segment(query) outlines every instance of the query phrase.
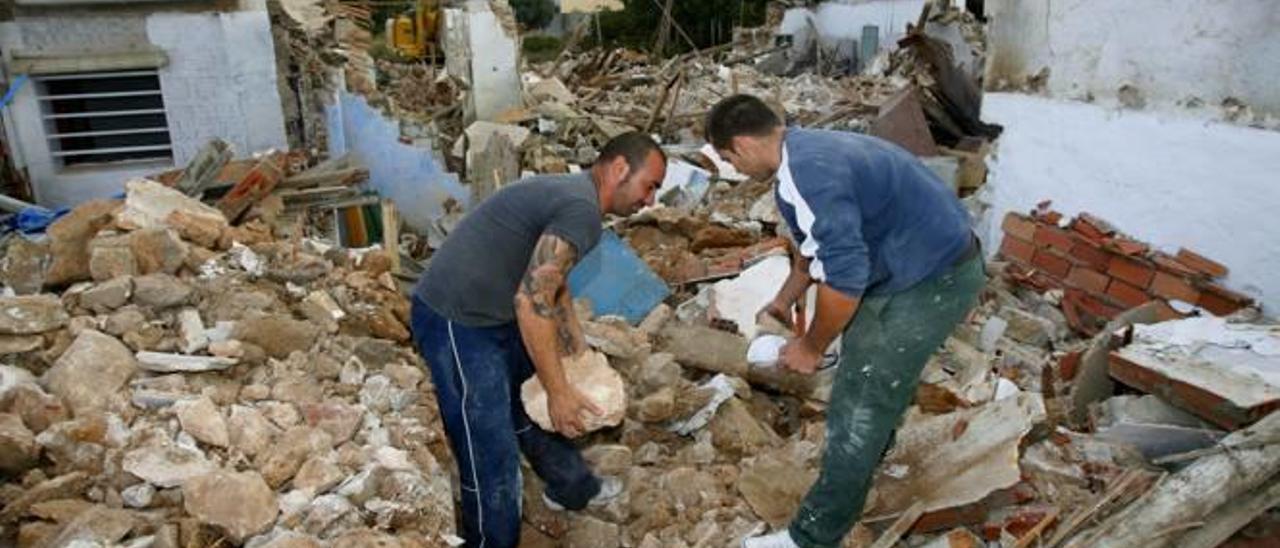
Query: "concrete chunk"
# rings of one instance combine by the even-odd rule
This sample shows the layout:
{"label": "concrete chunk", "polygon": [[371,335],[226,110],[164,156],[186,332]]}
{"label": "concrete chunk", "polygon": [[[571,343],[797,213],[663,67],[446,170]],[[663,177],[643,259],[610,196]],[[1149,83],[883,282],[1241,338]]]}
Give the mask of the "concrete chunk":
{"label": "concrete chunk", "polygon": [[0,297],[0,334],[17,335],[39,334],[60,328],[67,324],[69,318],[61,302],[56,296],[48,294],[12,297]]}

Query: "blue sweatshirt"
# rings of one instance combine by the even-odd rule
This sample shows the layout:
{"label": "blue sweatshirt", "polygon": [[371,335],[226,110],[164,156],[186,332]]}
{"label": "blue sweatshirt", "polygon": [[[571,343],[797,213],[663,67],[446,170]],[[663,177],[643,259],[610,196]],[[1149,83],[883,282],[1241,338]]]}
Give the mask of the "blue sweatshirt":
{"label": "blue sweatshirt", "polygon": [[775,192],[778,207],[799,245],[801,254],[810,259],[810,277],[852,297],[898,293],[953,266],[968,249],[972,237],[968,214],[952,191],[911,153],[889,142],[862,134],[793,128],[786,130]]}

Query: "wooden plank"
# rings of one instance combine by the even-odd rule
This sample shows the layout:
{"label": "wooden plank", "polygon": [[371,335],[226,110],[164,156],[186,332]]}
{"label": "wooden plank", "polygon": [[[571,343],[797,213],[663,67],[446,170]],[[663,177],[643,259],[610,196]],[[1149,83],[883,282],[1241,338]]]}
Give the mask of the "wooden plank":
{"label": "wooden plank", "polygon": [[231,159],[232,153],[229,145],[220,139],[213,139],[202,148],[195,158],[191,160],[178,177],[173,186],[189,196],[198,195],[204,188],[208,187]]}
{"label": "wooden plank", "polygon": [[383,247],[389,255],[392,263],[391,272],[399,272],[400,268],[400,256],[398,243],[399,237],[399,218],[398,211],[392,201],[388,199],[381,200],[381,215],[383,242]]}

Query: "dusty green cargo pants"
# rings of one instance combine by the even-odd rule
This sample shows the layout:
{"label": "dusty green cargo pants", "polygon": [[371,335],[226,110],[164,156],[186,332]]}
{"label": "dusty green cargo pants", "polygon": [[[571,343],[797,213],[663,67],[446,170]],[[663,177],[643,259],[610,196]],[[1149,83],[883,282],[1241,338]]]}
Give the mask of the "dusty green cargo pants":
{"label": "dusty green cargo pants", "polygon": [[842,352],[827,413],[826,446],[819,477],[807,495],[790,526],[791,537],[803,548],[836,547],[859,519],[874,472],[901,417],[912,400],[924,365],[972,308],[985,281],[983,261],[979,255],[902,293],[864,298],[850,326],[844,332]]}

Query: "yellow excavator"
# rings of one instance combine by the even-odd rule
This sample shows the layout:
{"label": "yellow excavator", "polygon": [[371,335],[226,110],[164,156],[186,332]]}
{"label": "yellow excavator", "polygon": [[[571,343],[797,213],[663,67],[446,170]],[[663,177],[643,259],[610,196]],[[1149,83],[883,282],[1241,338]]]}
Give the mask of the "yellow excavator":
{"label": "yellow excavator", "polygon": [[385,21],[385,33],[388,47],[404,58],[415,60],[435,60],[438,52],[437,42],[441,20],[441,0],[417,0],[415,8]]}

